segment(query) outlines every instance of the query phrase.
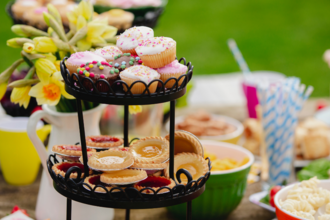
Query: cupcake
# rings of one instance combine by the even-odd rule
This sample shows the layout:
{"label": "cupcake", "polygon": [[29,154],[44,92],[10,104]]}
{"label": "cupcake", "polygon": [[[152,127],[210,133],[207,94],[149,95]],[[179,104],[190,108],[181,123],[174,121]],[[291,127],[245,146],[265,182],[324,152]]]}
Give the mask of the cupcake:
{"label": "cupcake", "polygon": [[[158,82],[156,81],[149,85],[152,80],[157,79],[159,79],[159,75],[158,72],[148,67],[141,65],[139,66],[134,66],[126,69],[120,73],[120,77],[123,81],[127,83],[128,86],[131,86],[134,82],[139,80],[145,82],[149,87],[150,94],[155,92],[157,88]],[[134,84],[130,91],[134,94],[142,94],[146,88],[144,84],[142,83],[138,83]],[[125,85],[123,85],[125,91],[127,91],[127,89]]]}
{"label": "cupcake", "polygon": [[48,27],[45,21],[44,22],[43,12],[47,12],[47,8],[45,7],[39,7],[37,8],[31,9],[24,12],[23,17],[22,17],[25,22],[30,25],[38,28],[44,30],[48,28]]}
{"label": "cupcake", "polygon": [[85,64],[81,64],[79,68],[78,67],[76,71],[83,84],[86,89],[91,90],[93,89],[92,83],[88,80],[82,80],[85,78],[89,78],[93,81],[96,86],[97,90],[100,92],[108,92],[109,88],[109,87],[106,83],[102,82],[96,82],[100,79],[105,79],[111,85],[117,80],[119,79],[119,70],[113,68],[110,64],[105,61],[97,62],[99,61],[91,61],[93,62],[88,62]]}
{"label": "cupcake", "polygon": [[139,45],[136,49],[137,54],[141,59],[143,61],[144,65],[148,66],[152,68],[159,68],[169,64],[175,60],[176,56],[176,43],[173,39],[165,37],[153,37],[155,38],[150,38],[139,41]]}
{"label": "cupcake", "polygon": [[141,40],[147,39],[154,36],[154,33],[152,29],[148,27],[142,26],[137,26],[126,30],[126,31],[119,36],[117,37],[117,41],[116,45],[122,52],[127,53],[131,53],[132,55],[136,55],[136,53],[135,49],[138,45]]}
{"label": "cupcake", "polygon": [[74,73],[76,73],[77,69],[78,68],[83,64],[84,64],[88,63],[92,61],[101,62],[106,62],[106,60],[104,58],[97,55],[91,52],[87,51],[83,52],[78,52],[71,55],[66,61],[66,66],[71,74]]}
{"label": "cupcake", "polygon": [[120,72],[132,66],[139,65],[143,64],[142,63],[141,59],[138,56],[132,55],[129,53],[123,53],[125,54],[115,56],[115,60],[112,62],[110,62],[110,66],[111,65],[115,66],[113,67],[119,70],[119,72]]}
{"label": "cupcake", "polygon": [[131,27],[134,19],[134,14],[130,12],[122,10],[123,9],[113,9],[99,15],[99,18],[107,20],[109,25],[116,27],[119,30],[125,30]]}
{"label": "cupcake", "polygon": [[[160,75],[160,79],[165,83],[169,78],[173,77],[178,79],[180,76],[186,73],[188,68],[185,65],[181,64],[176,60],[174,60],[174,61],[167,65],[161,68],[158,68],[157,71]],[[165,84],[166,89],[167,88],[172,88],[176,81],[173,79],[169,81]],[[185,78],[186,77],[183,77],[179,80],[178,85],[179,86],[180,86]]]}
{"label": "cupcake", "polygon": [[19,0],[21,1],[17,1],[13,4],[11,9],[15,18],[18,19],[23,19],[23,14],[27,11],[33,10],[41,6],[36,0]]}
{"label": "cupcake", "polygon": [[107,62],[111,62],[114,61],[115,57],[116,57],[123,54],[122,51],[120,51],[118,47],[114,46],[109,46],[99,49],[97,49],[94,53],[99,56],[103,57]]}

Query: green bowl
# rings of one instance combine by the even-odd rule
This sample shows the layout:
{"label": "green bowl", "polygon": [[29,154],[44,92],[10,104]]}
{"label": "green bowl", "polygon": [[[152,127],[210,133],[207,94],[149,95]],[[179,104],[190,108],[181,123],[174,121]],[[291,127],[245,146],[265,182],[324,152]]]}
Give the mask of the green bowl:
{"label": "green bowl", "polygon": [[[254,161],[253,155],[248,151],[240,146],[224,142],[208,141],[202,141],[202,143],[206,152],[216,154],[217,158],[231,158],[240,161],[245,157],[249,157],[249,162],[241,167],[227,171],[212,171],[209,179],[206,184],[206,188],[203,194],[199,197],[192,201],[192,219],[200,220],[201,219],[224,219],[237,207],[244,196],[247,184],[247,178],[250,168]],[[178,219],[185,219],[186,215],[186,203],[168,207],[168,211],[175,217]]]}

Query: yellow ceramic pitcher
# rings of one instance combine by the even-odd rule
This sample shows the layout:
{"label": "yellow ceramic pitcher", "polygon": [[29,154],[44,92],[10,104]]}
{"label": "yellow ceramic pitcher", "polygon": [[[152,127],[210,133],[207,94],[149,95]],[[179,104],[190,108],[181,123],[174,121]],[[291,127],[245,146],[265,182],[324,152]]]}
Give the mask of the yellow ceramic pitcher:
{"label": "yellow ceramic pitcher", "polygon": [[[29,118],[27,117],[8,117],[0,120],[0,162],[3,175],[7,183],[14,185],[27,185],[33,183],[38,173],[40,166],[40,160],[36,151],[26,132],[27,125]],[[49,133],[50,131],[50,125],[43,126],[43,123],[40,121],[38,125],[37,133],[40,139],[44,141]]]}

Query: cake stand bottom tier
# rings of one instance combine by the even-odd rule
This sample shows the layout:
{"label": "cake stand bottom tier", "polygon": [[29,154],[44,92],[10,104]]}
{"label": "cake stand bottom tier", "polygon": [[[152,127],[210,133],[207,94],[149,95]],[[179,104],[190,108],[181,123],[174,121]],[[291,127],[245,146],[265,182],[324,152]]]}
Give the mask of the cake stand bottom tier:
{"label": "cake stand bottom tier", "polygon": [[202,194],[205,189],[205,185],[193,192],[183,195],[178,195],[172,197],[174,198],[168,197],[162,197],[158,199],[151,195],[143,198],[135,198],[134,201],[126,200],[113,199],[113,200],[102,198],[102,195],[98,198],[89,196],[81,193],[76,193],[73,191],[69,191],[62,187],[58,185],[54,182],[54,187],[57,192],[66,197],[70,199],[78,202],[101,207],[117,208],[122,209],[142,209],[155,208],[166,207],[188,202],[196,198]]}

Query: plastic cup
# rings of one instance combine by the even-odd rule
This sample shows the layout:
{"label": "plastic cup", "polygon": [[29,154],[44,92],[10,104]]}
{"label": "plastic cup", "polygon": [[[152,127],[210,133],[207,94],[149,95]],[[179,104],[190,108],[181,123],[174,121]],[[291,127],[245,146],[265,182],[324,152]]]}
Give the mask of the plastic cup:
{"label": "plastic cup", "polygon": [[[7,118],[0,120],[0,138],[1,142],[0,147],[0,161],[3,175],[6,182],[12,185],[27,185],[33,183],[38,173],[40,166],[40,160],[36,151],[32,143],[28,137],[26,130],[29,117],[16,117],[14,118]],[[50,131],[49,126],[43,126],[43,122],[39,122],[38,127],[37,134],[41,140],[45,140],[46,137]]]}
{"label": "plastic cup", "polygon": [[254,71],[253,73],[248,75],[244,77],[242,84],[243,91],[245,95],[248,114],[250,118],[257,118],[255,108],[259,103],[257,95],[257,85],[260,83],[267,83],[274,84],[279,82],[285,79],[285,75],[281,73],[277,72],[269,71]]}

